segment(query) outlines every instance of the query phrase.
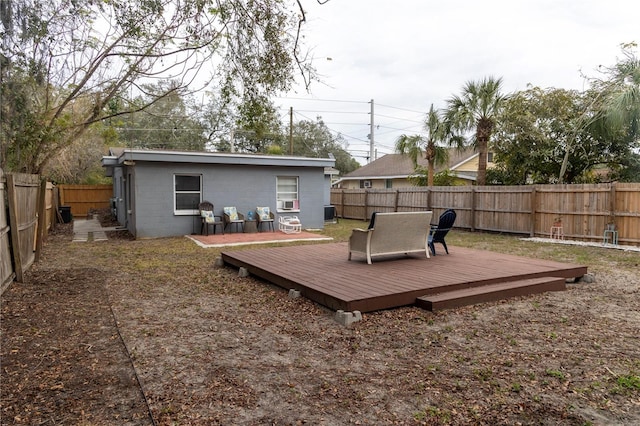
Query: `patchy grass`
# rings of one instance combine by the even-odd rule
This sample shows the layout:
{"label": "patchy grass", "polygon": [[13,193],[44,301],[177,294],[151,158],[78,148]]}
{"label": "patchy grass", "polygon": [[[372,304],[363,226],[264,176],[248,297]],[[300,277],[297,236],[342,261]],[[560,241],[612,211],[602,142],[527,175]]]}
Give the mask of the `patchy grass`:
{"label": "patchy grass", "polygon": [[[33,266],[26,284],[14,284],[2,295],[1,354],[3,360],[1,405],[3,421],[28,424],[149,424],[145,403],[157,424],[246,424],[384,424],[425,425],[564,424],[640,424],[640,350],[636,342],[640,321],[640,281],[637,274],[640,255],[610,249],[522,241],[520,237],[453,230],[446,240],[452,245],[587,265],[597,282],[570,284],[568,290],[432,313],[413,306],[365,314],[362,321],[346,329],[333,321],[333,312],[304,298],[290,299],[286,291],[253,277],[240,278],[234,269],[212,267],[222,249],[203,249],[185,237],[148,240],[111,239],[105,242],[72,243],[69,235],[53,234],[46,243],[41,261]],[[340,220],[321,231],[336,241],[346,241],[354,228],[368,226],[364,221]],[[242,250],[247,247],[230,247],[223,250]]]}

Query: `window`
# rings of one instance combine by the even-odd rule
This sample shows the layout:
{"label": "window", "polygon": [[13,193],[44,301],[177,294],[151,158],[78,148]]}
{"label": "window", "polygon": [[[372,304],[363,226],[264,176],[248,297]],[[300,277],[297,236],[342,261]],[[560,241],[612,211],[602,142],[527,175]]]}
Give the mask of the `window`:
{"label": "window", "polygon": [[386,179],[385,182],[385,188],[388,189],[392,189],[393,185],[393,179]]}
{"label": "window", "polygon": [[201,201],[202,175],[174,175],[174,214],[179,215],[185,215],[198,214],[198,205]]}
{"label": "window", "polygon": [[487,162],[489,163],[493,163],[493,161],[494,153],[492,152],[488,152],[487,155]]}
{"label": "window", "polygon": [[299,210],[298,177],[292,176],[277,176],[277,208],[280,210]]}
{"label": "window", "polygon": [[371,188],[372,186],[372,184],[370,180],[360,180],[360,188]]}

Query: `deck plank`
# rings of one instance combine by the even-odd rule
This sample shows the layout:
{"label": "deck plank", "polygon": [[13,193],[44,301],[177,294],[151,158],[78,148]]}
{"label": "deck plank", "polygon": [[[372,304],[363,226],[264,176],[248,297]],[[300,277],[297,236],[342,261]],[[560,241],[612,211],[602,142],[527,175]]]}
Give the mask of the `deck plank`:
{"label": "deck plank", "polygon": [[577,278],[587,273],[586,266],[529,258],[459,247],[450,247],[450,255],[439,254],[430,258],[420,254],[402,255],[376,258],[370,266],[365,259],[355,258],[348,260],[347,243],[328,243],[229,251],[221,253],[224,263],[236,267],[245,267],[252,274],[284,288],[300,290],[302,296],[335,310],[367,312],[415,304],[418,297],[442,292],[510,281],[551,276],[567,278]]}

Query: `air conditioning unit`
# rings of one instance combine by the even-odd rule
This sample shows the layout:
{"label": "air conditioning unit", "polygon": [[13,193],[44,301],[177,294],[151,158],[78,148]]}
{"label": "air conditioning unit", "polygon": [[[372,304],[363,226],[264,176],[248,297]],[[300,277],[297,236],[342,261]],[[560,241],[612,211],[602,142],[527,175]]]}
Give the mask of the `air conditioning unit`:
{"label": "air conditioning unit", "polygon": [[294,207],[294,201],[292,200],[288,200],[290,201],[284,201],[283,204],[283,209],[288,210],[292,210]]}
{"label": "air conditioning unit", "polygon": [[371,182],[370,180],[366,180],[364,181],[363,182],[363,187],[366,188],[371,188]]}

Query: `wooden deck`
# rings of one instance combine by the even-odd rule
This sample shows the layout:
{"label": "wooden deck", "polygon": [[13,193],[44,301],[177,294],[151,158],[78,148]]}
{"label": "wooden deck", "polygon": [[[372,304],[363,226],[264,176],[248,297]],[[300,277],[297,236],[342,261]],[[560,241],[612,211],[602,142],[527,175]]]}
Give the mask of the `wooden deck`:
{"label": "wooden deck", "polygon": [[[348,251],[346,242],[269,248],[222,252],[222,259],[226,265],[245,268],[252,274],[286,289],[300,290],[302,296],[335,310],[367,312],[417,304],[428,309],[439,309],[539,292],[564,289],[564,279],[581,277],[588,271],[586,266],[527,258],[459,247],[450,247],[450,255],[439,254],[428,259],[422,255],[380,257],[369,266],[364,259],[356,257],[351,261],[347,261]],[[537,290],[522,281],[535,281],[542,277],[556,277],[543,284]],[[443,293],[453,293],[457,301],[449,305],[443,302]],[[486,286],[494,296],[490,298],[485,294],[477,289]],[[461,292],[470,292],[466,303],[460,303]],[[439,299],[433,303],[424,299],[430,295],[438,295]],[[495,286],[502,283],[514,283],[514,286],[507,285]]]}

